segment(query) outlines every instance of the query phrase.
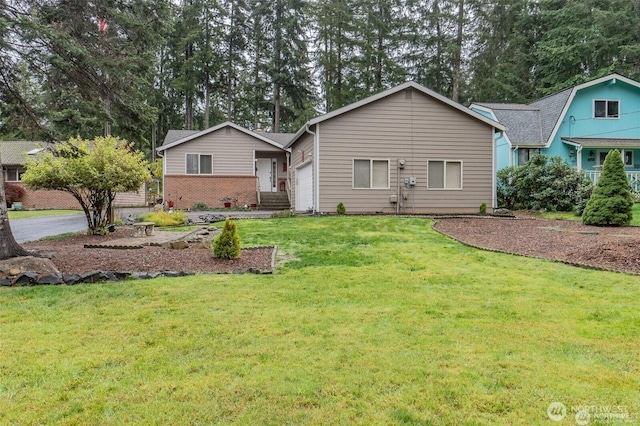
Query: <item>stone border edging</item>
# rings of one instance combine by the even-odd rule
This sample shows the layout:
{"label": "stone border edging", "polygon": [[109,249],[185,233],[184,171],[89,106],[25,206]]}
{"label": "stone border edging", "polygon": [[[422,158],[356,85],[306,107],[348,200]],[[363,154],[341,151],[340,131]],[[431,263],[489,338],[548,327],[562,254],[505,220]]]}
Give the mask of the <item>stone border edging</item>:
{"label": "stone border edging", "polygon": [[[78,274],[73,273],[67,274],[58,273],[56,274],[45,274],[39,275],[33,272],[24,272],[14,277],[0,277],[0,287],[15,287],[45,285],[70,285],[95,283],[114,282],[128,280],[139,280],[150,279],[160,277],[178,277],[194,275],[197,272],[189,271],[177,271],[163,270],[155,272],[115,271],[109,271],[96,270]],[[260,274],[273,274],[275,270],[275,261],[277,250],[277,245],[272,246],[246,247],[247,250],[258,248],[272,248],[271,263],[269,269],[262,269],[250,267],[244,270],[238,269],[231,272],[222,272],[200,273],[204,275],[229,274],[241,274],[245,273]]]}

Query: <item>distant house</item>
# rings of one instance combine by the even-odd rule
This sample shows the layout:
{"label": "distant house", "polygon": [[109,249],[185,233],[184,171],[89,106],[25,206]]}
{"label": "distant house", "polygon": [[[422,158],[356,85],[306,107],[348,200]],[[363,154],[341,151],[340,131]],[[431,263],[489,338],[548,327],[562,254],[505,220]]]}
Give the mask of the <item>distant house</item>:
{"label": "distant house", "polygon": [[495,178],[495,134],[505,129],[502,125],[416,83],[409,82],[311,120],[304,125],[284,147],[290,149],[292,206],[298,211],[335,212],[338,203],[343,202],[348,213],[477,213],[483,203],[490,209],[496,207]]}
{"label": "distant house", "polygon": [[231,207],[258,206],[278,208],[289,208],[288,151],[282,147],[293,135],[289,134],[276,134],[252,131],[230,122],[226,122],[202,131],[169,131],[162,145],[156,149],[163,158],[164,194],[165,205],[172,205],[176,208],[185,209],[190,208],[196,203],[204,203],[210,207],[225,207],[225,203]]}
{"label": "distant house", "polygon": [[637,189],[640,181],[640,83],[615,73],[561,91],[529,104],[474,103],[469,108],[500,123],[507,129],[497,141],[497,168],[526,164],[534,153],[541,153],[551,156],[560,156],[580,170],[584,170],[595,183],[599,177],[601,167],[608,152],[613,148],[621,151],[629,180]]}
{"label": "distant house", "polygon": [[[25,170],[24,165],[25,156],[34,155],[45,149],[51,148],[53,144],[44,142],[32,141],[0,141],[0,157],[2,161],[3,180],[25,187],[21,182],[21,177]],[[21,202],[24,209],[81,209],[80,205],[75,198],[66,192],[53,190],[29,190],[25,188],[26,192]],[[114,207],[142,206],[146,203],[145,185],[139,191],[126,193],[118,193],[114,201]]]}

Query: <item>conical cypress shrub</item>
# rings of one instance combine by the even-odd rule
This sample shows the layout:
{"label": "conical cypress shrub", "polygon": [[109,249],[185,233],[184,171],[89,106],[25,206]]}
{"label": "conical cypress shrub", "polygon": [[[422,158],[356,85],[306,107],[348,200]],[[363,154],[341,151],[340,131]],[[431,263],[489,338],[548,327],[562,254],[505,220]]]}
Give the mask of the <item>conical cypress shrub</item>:
{"label": "conical cypress shrub", "polygon": [[213,240],[212,245],[213,254],[216,258],[227,259],[236,259],[240,257],[240,239],[237,233],[236,223],[227,218],[221,234]]}
{"label": "conical cypress shrub", "polygon": [[620,152],[616,150],[612,150],[607,155],[604,162],[601,175],[599,180],[595,187],[583,213],[582,220],[585,225],[608,226],[625,226],[630,224],[632,217],[633,198],[629,188],[629,183],[624,168],[624,164]]}

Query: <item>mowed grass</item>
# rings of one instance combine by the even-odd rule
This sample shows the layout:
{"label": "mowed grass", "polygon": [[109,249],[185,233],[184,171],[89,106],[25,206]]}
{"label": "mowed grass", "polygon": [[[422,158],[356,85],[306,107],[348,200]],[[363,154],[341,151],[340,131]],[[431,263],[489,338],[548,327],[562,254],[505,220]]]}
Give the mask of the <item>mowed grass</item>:
{"label": "mowed grass", "polygon": [[275,275],[207,275],[105,284],[0,289],[0,424],[271,424],[522,425],[554,423],[546,416],[549,404],[558,400],[567,406],[566,425],[574,422],[573,406],[621,406],[630,413],[639,413],[640,363],[640,294],[638,277],[576,268],[546,261],[480,251],[459,244],[430,230],[431,221],[415,218],[365,217],[328,217],[237,221],[244,245],[277,244],[286,263]]}
{"label": "mowed grass", "polygon": [[71,215],[78,214],[83,214],[82,210],[8,210],[8,218],[11,220],[16,220],[20,219],[29,218],[51,216]]}
{"label": "mowed grass", "polygon": [[[581,216],[575,214],[571,212],[545,212],[540,215],[544,218],[547,219],[570,220],[581,221]],[[634,203],[632,209],[632,220],[630,224],[632,226],[640,226],[640,203]]]}

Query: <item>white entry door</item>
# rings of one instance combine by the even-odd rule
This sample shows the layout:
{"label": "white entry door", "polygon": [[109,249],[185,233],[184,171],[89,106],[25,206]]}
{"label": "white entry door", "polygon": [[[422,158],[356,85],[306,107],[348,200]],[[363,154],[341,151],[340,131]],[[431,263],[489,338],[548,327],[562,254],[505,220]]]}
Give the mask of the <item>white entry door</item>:
{"label": "white entry door", "polygon": [[313,208],[313,189],[312,168],[312,164],[309,163],[296,169],[296,190],[295,207],[296,211],[306,211]]}
{"label": "white entry door", "polygon": [[274,192],[277,190],[276,185],[276,180],[274,175],[277,170],[275,166],[277,164],[276,159],[264,158],[258,158],[257,161],[257,174],[259,182],[260,190],[262,192]]}

